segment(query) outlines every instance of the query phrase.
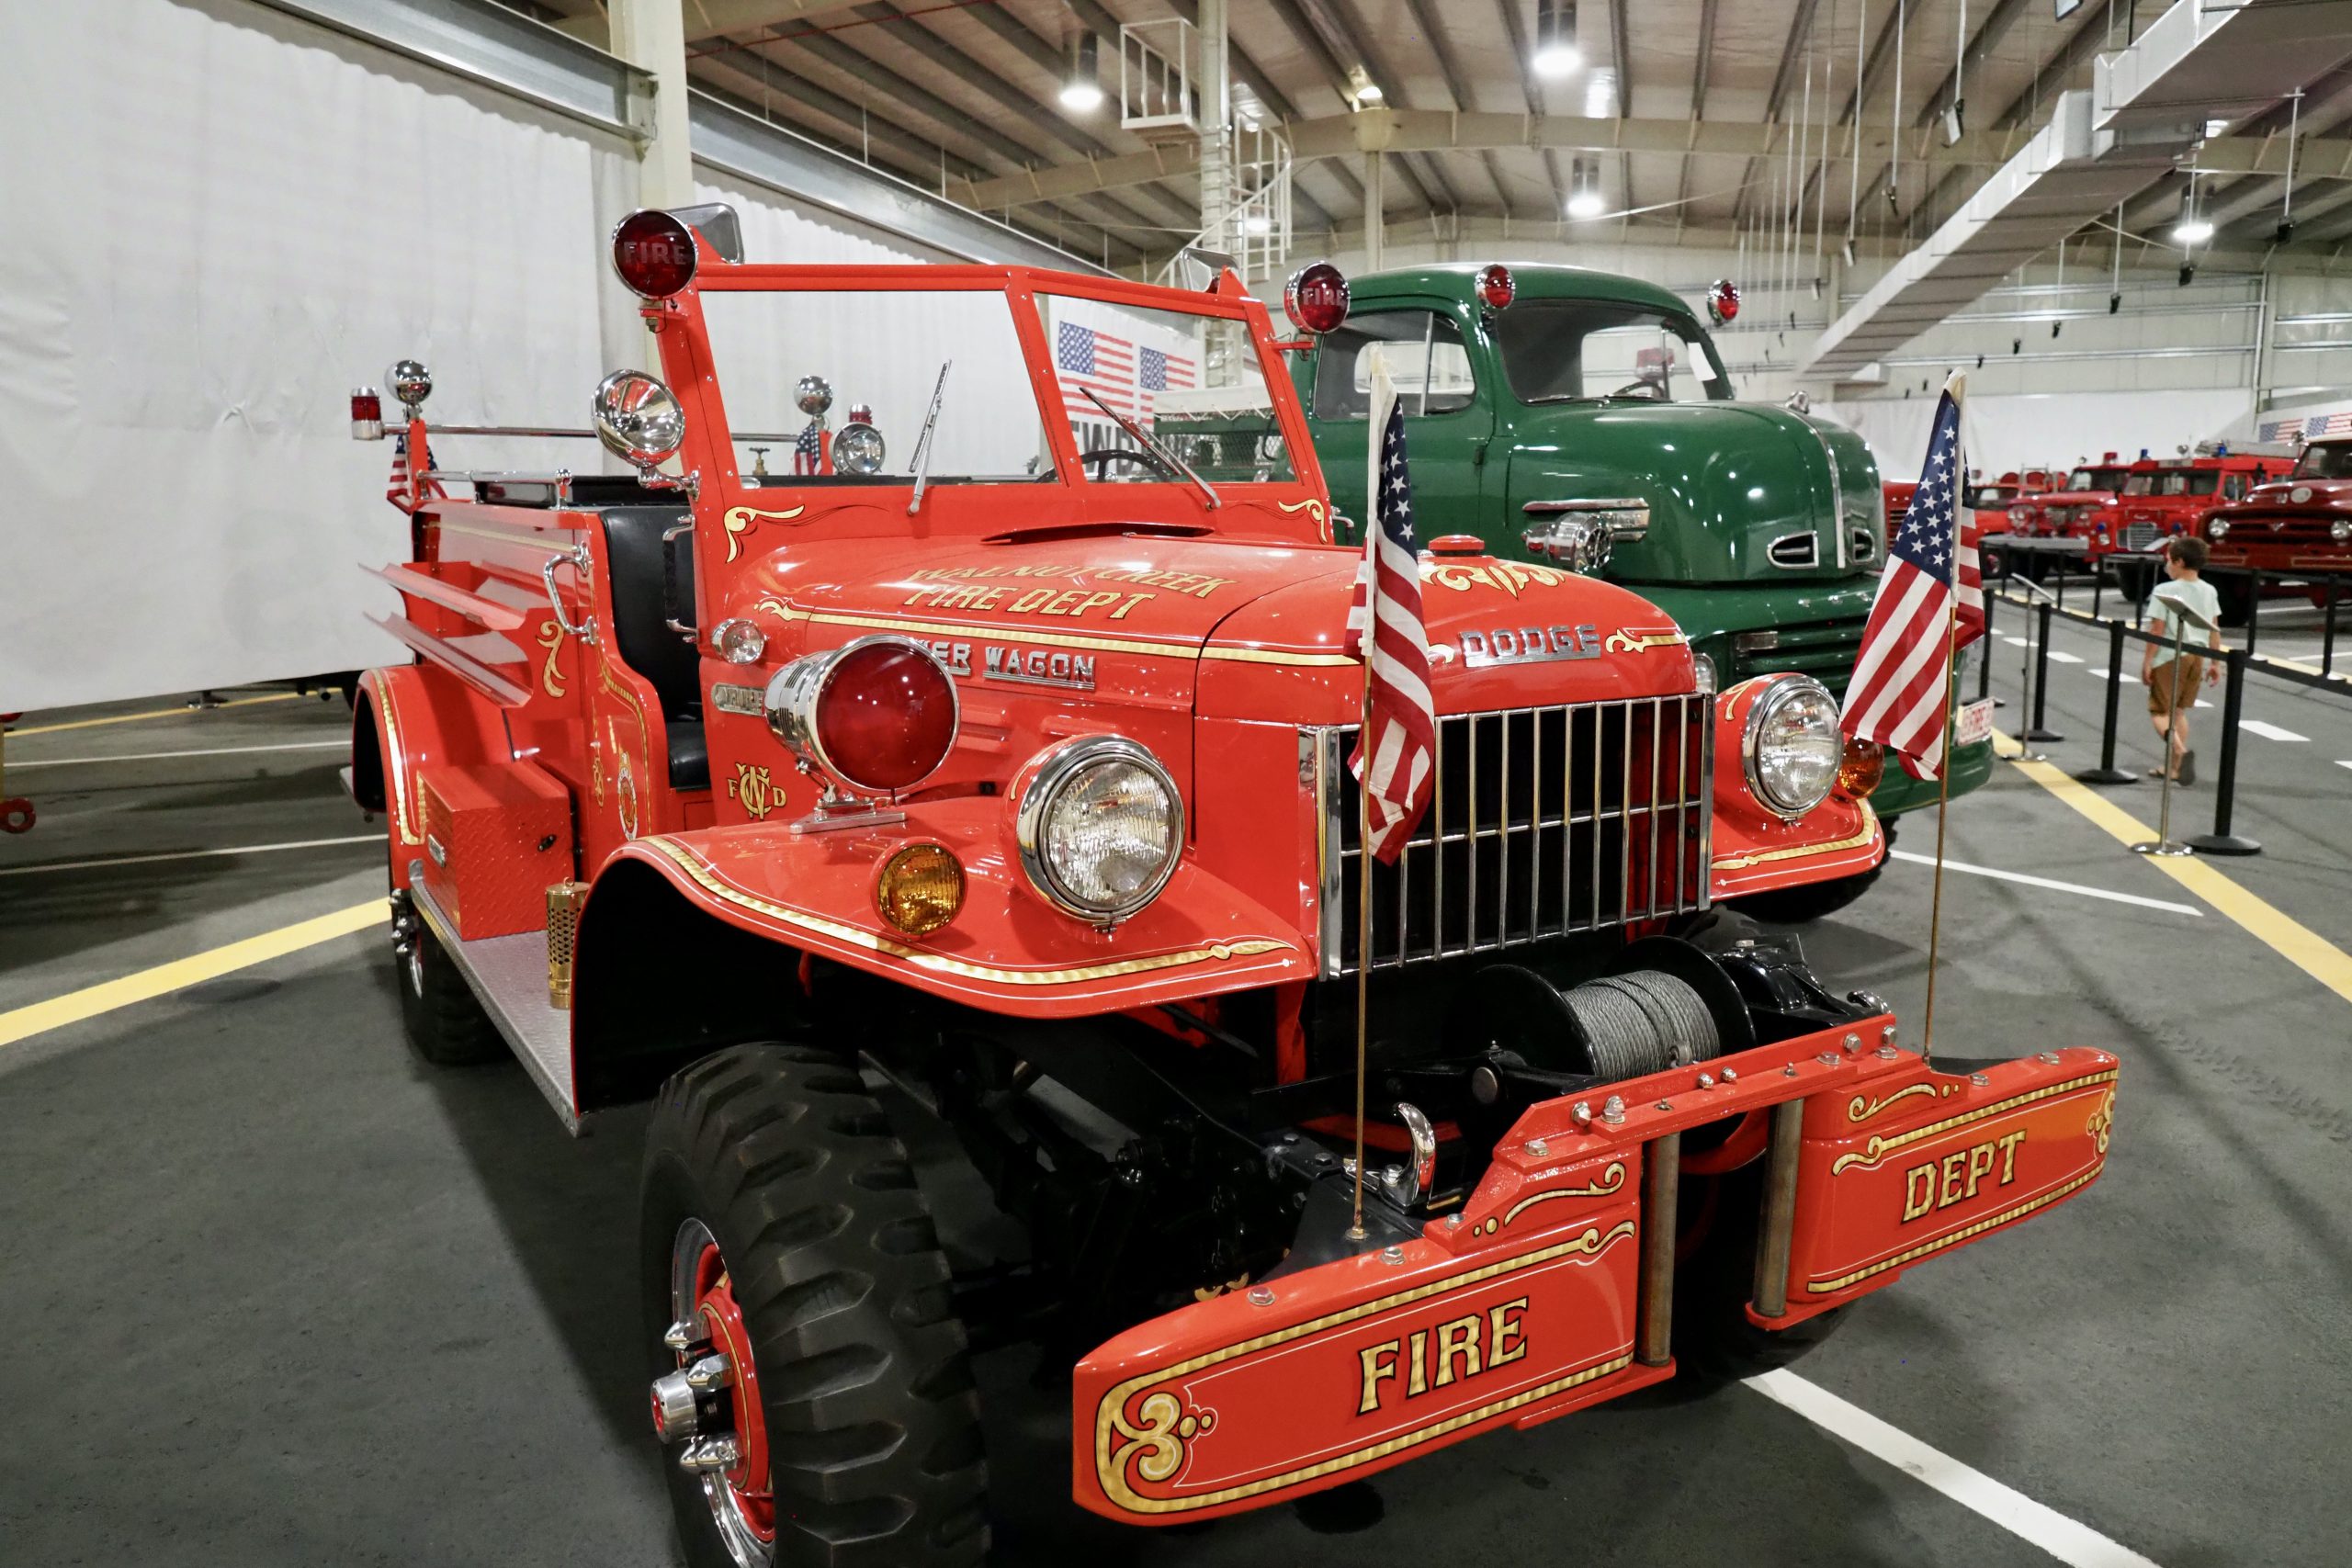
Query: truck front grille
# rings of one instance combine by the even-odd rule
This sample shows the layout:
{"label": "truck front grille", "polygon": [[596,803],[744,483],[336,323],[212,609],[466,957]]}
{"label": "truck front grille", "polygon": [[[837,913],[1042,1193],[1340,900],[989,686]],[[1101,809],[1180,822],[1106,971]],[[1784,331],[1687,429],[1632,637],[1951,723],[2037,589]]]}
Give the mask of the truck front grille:
{"label": "truck front grille", "polygon": [[1736,636],[1726,685],[1759,675],[1790,672],[1808,674],[1823,682],[1833,694],[1841,694],[1849,681],[1860,650],[1867,616],[1859,614],[1825,620],[1781,625],[1773,628],[1770,642],[1747,649],[1739,649]]}
{"label": "truck front grille", "polygon": [[2154,544],[2158,536],[2156,525],[2150,521],[2135,521],[2126,526],[2122,536],[2123,547],[2128,550],[2140,551],[2147,549]]}
{"label": "truck front grille", "polygon": [[[1371,961],[1374,970],[1516,946],[1548,938],[1706,908],[1712,790],[1713,701],[1707,694],[1691,694],[1443,716],[1439,725],[1434,799],[1394,864],[1372,864]],[[1363,868],[1358,788],[1346,765],[1356,730],[1350,727],[1304,730],[1302,757],[1312,761],[1321,814],[1322,968],[1328,977],[1353,974],[1358,968]]]}

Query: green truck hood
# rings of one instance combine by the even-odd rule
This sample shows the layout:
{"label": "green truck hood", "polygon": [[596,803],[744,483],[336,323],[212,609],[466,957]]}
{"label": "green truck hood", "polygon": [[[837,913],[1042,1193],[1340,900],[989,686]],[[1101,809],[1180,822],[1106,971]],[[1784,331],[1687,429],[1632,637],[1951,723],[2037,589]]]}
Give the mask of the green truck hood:
{"label": "green truck hood", "polygon": [[[1640,497],[1652,510],[1647,538],[1617,546],[1607,574],[1614,580],[1638,583],[1760,582],[1842,579],[1873,570],[1883,543],[1878,472],[1862,440],[1842,425],[1768,405],[1723,402],[1665,404],[1627,400],[1516,410],[1510,444],[1506,515],[1516,524],[1530,502],[1578,498]],[[1843,536],[1830,525],[1834,502],[1844,513]]]}

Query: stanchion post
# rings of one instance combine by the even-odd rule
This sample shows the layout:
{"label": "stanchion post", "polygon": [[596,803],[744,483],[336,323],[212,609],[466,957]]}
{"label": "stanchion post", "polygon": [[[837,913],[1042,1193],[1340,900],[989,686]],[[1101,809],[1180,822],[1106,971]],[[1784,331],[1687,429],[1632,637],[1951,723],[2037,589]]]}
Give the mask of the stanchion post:
{"label": "stanchion post", "polygon": [[1990,696],[1991,660],[1996,604],[2005,597],[2008,577],[2008,554],[2005,551],[2002,557],[2002,567],[1996,580],[1996,586],[2001,592],[1987,592],[1984,597],[1984,629],[1978,646],[1978,679],[1977,700],[1984,701]]}
{"label": "stanchion post", "polygon": [[2186,842],[2202,854],[2251,855],[2262,852],[2258,841],[2231,833],[2244,682],[2248,652],[2233,649],[2224,650],[2226,680],[2222,722],[2222,730],[2213,829],[2209,833],[2190,836]]}
{"label": "stanchion post", "polygon": [[2253,654],[2257,649],[2262,581],[2265,573],[2258,570],[2252,570],[2247,572],[2246,653]]}
{"label": "stanchion post", "polygon": [[2331,674],[2335,637],[2335,617],[2342,579],[2338,574],[2331,573],[2327,576],[2324,610],[2322,673],[2324,677]]}
{"label": "stanchion post", "polygon": [[2094,597],[2091,614],[2094,619],[2103,618],[2103,594],[2107,575],[2106,563],[2104,558],[2094,567]]}
{"label": "stanchion post", "polygon": [[2051,731],[2045,727],[2048,660],[2048,642],[2052,620],[2052,604],[2046,600],[2036,604],[2035,648],[2032,665],[2031,723],[2023,732],[2023,739],[2037,743],[2057,742],[2065,739],[2063,733]]}
{"label": "stanchion post", "polygon": [[2107,784],[2125,784],[2138,783],[2137,775],[2116,767],[2116,758],[2122,664],[2126,639],[2125,623],[2116,621],[2108,623],[2110,645],[2106,694],[2102,723],[2100,759],[2098,766],[2074,774],[2081,782]]}

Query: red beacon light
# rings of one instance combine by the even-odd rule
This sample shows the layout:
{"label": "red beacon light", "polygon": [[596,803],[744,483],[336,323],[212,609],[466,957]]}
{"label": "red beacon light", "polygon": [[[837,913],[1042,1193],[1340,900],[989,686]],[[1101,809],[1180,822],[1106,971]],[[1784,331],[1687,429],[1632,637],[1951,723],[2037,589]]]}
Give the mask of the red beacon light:
{"label": "red beacon light", "polygon": [[350,400],[352,435],[355,440],[381,440],[384,435],[380,394],[373,387],[362,387],[353,389]]}
{"label": "red beacon light", "polygon": [[671,211],[646,209],[631,214],[616,227],[613,236],[613,265],[621,281],[634,292],[648,299],[664,299],[684,290],[695,278],[698,259],[695,238],[687,225]]}
{"label": "red beacon light", "polygon": [[1726,324],[1736,319],[1740,308],[1741,297],[1738,289],[1728,278],[1720,278],[1709,285],[1706,295],[1706,305],[1713,322],[1717,325]]}
{"label": "red beacon light", "polygon": [[1350,287],[1343,274],[1329,262],[1317,262],[1300,269],[1285,283],[1283,304],[1287,317],[1302,332],[1319,335],[1334,331],[1345,321],[1350,304]]}
{"label": "red beacon light", "polygon": [[1515,297],[1515,281],[1510,268],[1500,264],[1489,264],[1481,269],[1476,279],[1476,291],[1483,308],[1488,313],[1499,312],[1510,307]]}
{"label": "red beacon light", "polygon": [[[763,700],[770,729],[801,760],[867,795],[894,795],[915,785],[936,771],[952,750],[959,727],[958,703],[951,677],[935,654],[910,638],[876,634],[791,660],[769,682]],[[843,805],[828,785],[825,806]]]}

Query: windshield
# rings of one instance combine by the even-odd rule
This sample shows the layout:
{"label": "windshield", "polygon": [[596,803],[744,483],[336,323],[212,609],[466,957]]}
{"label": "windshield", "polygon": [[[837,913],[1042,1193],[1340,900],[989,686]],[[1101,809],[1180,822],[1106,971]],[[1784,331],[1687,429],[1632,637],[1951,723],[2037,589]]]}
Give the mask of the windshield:
{"label": "windshield", "polygon": [[2293,471],[2293,478],[2330,479],[2352,478],[2352,443],[2314,443],[2305,448]]}
{"label": "windshield", "polygon": [[1993,484],[1977,486],[1970,495],[1967,504],[1973,508],[1988,510],[2006,507],[2015,500],[2018,493],[2014,486]]}
{"label": "windshield", "polygon": [[1633,305],[1578,299],[1526,299],[1497,316],[1491,327],[1512,392],[1527,404],[1615,397],[1679,402],[1729,399],[1732,389],[1719,371],[1704,336],[1688,316]]}
{"label": "windshield", "polygon": [[2110,491],[2115,490],[2122,472],[2120,468],[2082,468],[2073,471],[2066,483],[2066,489],[2075,491]]}
{"label": "windshield", "polygon": [[[1008,297],[989,290],[821,291],[711,289],[702,295],[702,306],[738,465],[745,482],[907,485],[921,430],[945,360],[956,366],[944,387],[927,472],[930,486],[1052,478],[1052,462]],[[843,438],[858,423],[867,431]]]}
{"label": "windshield", "polygon": [[1126,434],[1112,414],[1125,415],[1212,485],[1222,482],[1286,482],[1295,477],[1256,350],[1243,321],[1042,293],[1035,298],[1062,399],[1057,416],[1069,421],[1087,480],[1103,482],[1192,483]]}
{"label": "windshield", "polygon": [[2127,496],[2144,496],[2154,493],[2156,476],[2153,471],[2132,473],[2127,476],[2120,493]]}
{"label": "windshield", "polygon": [[2162,481],[2158,493],[2168,496],[2185,495],[2193,496],[2210,496],[2216,492],[2220,477],[2218,470],[2204,469],[2200,470],[2170,470],[2162,475]]}

